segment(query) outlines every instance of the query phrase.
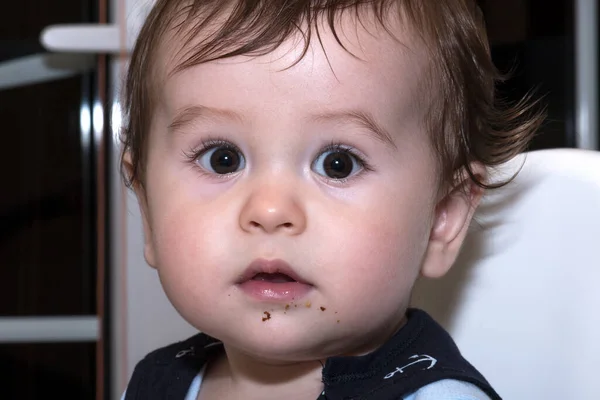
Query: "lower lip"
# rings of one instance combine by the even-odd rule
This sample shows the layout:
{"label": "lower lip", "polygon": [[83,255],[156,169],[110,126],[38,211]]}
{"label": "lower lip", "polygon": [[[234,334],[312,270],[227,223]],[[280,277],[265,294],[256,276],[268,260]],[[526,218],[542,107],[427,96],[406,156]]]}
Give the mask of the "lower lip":
{"label": "lower lip", "polygon": [[295,282],[275,283],[266,281],[250,280],[238,285],[242,291],[251,297],[261,301],[287,301],[298,300],[307,295],[312,289],[311,285]]}

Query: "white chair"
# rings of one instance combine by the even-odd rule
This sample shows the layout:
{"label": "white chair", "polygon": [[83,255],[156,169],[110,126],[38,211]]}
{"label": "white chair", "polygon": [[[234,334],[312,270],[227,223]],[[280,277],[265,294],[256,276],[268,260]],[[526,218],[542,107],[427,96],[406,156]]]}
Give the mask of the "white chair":
{"label": "white chair", "polygon": [[413,304],[426,310],[451,333],[465,357],[480,370],[506,400],[600,400],[600,152],[561,149],[531,152],[503,166],[504,176],[525,163],[516,180],[504,188],[489,192],[478,212],[458,261],[446,277],[436,280],[421,280],[413,292]]}

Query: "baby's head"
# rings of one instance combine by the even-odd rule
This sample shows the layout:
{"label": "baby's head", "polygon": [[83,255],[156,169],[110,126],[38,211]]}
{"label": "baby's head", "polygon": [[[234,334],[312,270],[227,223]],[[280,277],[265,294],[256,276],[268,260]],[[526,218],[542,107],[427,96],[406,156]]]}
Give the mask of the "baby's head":
{"label": "baby's head", "polygon": [[320,359],[334,355],[368,353],[401,327],[415,279],[420,275],[442,277],[455,260],[487,179],[486,167],[502,163],[524,149],[540,117],[518,122],[527,108],[498,110],[494,92],[497,75],[491,61],[483,23],[476,4],[467,0],[419,1],[282,0],[262,1],[159,0],[140,33],[127,78],[125,107],[129,117],[124,133],[124,167],[143,210],[146,260],[157,269],[166,294],[183,317],[195,327],[223,341],[227,347],[264,360],[293,361]]}

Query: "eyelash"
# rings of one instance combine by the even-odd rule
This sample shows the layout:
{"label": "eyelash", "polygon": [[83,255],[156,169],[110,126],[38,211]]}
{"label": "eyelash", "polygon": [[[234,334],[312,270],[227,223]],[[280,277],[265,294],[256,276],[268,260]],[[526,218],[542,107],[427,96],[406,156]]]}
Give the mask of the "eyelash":
{"label": "eyelash", "polygon": [[[211,174],[206,171],[197,164],[198,158],[208,151],[217,147],[221,147],[242,154],[241,150],[229,141],[221,138],[210,138],[202,141],[199,146],[195,147],[183,152],[186,159],[194,168],[207,175],[214,176],[218,178],[225,178],[230,175]],[[320,155],[326,152],[337,152],[347,154],[354,158],[363,170],[369,172],[374,170],[365,159],[354,147],[343,144],[339,142],[333,141],[320,149],[314,159],[316,161]],[[337,183],[344,183],[352,179],[359,177],[363,173],[359,173],[353,176],[347,178],[337,179],[329,178],[321,176],[323,179]]]}
{"label": "eyelash", "polygon": [[194,169],[208,176],[220,179],[224,179],[230,176],[228,174],[213,174],[205,170],[200,166],[198,165],[197,160],[205,153],[214,148],[220,147],[243,154],[240,149],[229,141],[228,140],[216,137],[217,138],[209,138],[202,141],[199,146],[191,148],[183,153],[186,160]]}
{"label": "eyelash", "polygon": [[313,159],[316,161],[320,155],[326,152],[335,152],[344,153],[349,155],[356,160],[356,161],[362,169],[362,171],[352,176],[346,178],[336,179],[330,178],[320,175],[320,178],[332,183],[342,184],[354,179],[360,178],[363,173],[373,171],[373,169],[370,164],[366,161],[365,157],[358,152],[354,147],[343,144],[339,142],[332,141],[332,142],[320,149],[317,153],[317,156]]}
{"label": "eyelash", "polygon": [[224,139],[218,138],[210,138],[202,141],[199,146],[191,148],[187,151],[184,151],[184,154],[190,162],[195,162],[197,158],[207,151],[212,149],[216,147],[222,147],[231,150],[241,152],[238,147],[234,145],[229,141]]}

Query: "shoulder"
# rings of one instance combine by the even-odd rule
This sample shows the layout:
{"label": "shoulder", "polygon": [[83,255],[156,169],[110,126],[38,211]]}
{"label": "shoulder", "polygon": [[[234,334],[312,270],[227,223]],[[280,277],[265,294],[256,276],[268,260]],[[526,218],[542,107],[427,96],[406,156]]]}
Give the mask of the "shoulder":
{"label": "shoulder", "polygon": [[187,359],[197,354],[196,349],[202,349],[210,338],[202,334],[197,334],[185,340],[173,343],[163,347],[154,350],[148,353],[144,358],[137,362],[132,375],[129,385],[136,384],[147,376],[159,370],[163,370],[170,367],[173,364],[182,359]]}
{"label": "shoulder", "polygon": [[200,333],[187,339],[167,345],[152,351],[146,355],[143,359],[138,362],[138,366],[148,363],[161,365],[168,364],[180,358],[192,355],[196,355],[198,351],[216,341],[216,340],[204,334]]}
{"label": "shoulder", "polygon": [[[209,355],[219,342],[213,338],[203,334],[198,334],[183,341],[177,342],[150,352],[141,360],[136,365],[126,391],[125,399],[141,398],[148,399],[150,393],[152,398],[163,398],[161,392],[178,393],[174,398],[183,398],[194,378],[205,363]],[[182,395],[178,396],[181,391]]]}
{"label": "shoulder", "polygon": [[490,400],[490,397],[484,392],[476,386],[470,383],[451,379],[440,380],[423,387],[407,397],[404,397],[403,400]]}

